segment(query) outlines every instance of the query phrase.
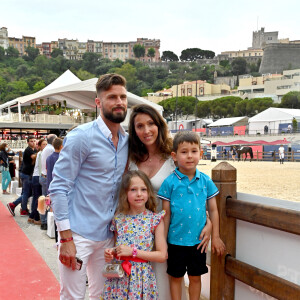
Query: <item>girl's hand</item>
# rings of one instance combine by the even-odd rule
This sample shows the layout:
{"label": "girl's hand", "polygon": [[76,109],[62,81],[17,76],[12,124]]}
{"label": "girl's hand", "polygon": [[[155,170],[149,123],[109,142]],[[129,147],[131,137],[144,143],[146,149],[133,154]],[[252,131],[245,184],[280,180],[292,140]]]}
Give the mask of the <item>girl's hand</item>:
{"label": "girl's hand", "polygon": [[116,255],[117,257],[124,256],[132,256],[132,254],[133,248],[125,245],[121,245],[117,247],[116,248]]}
{"label": "girl's hand", "polygon": [[114,257],[115,252],[115,248],[107,248],[106,250],[105,248],[104,254],[105,262],[109,263]]}
{"label": "girl's hand", "polygon": [[201,232],[199,239],[202,242],[198,245],[197,249],[199,250],[201,247],[201,253],[205,252],[206,253],[207,253],[209,242],[212,230],[212,223],[209,218],[207,218],[207,222],[205,226]]}

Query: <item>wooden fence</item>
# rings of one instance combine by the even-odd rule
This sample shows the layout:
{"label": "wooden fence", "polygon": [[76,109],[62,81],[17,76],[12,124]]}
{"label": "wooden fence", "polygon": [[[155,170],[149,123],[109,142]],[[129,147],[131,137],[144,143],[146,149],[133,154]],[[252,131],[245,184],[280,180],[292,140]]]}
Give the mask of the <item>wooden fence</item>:
{"label": "wooden fence", "polygon": [[[220,235],[226,246],[227,250],[227,254],[222,257],[218,257],[212,253],[211,258],[210,300],[240,300],[235,298],[235,289],[236,279],[260,291],[277,299],[288,300],[293,300],[300,299],[300,286],[294,283],[281,278],[237,259],[236,258],[236,220],[240,220],[286,232],[300,235],[300,211],[293,210],[254,203],[242,201],[236,199],[236,169],[226,162],[221,162],[212,171],[212,178],[219,189],[220,193],[217,197],[217,201],[220,217]],[[294,264],[299,265],[299,258]]]}

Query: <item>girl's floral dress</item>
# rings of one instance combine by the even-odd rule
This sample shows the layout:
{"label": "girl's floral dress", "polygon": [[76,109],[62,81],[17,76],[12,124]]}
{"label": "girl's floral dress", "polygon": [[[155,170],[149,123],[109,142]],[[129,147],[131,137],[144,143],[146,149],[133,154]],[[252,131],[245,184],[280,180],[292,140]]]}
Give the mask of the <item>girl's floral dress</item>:
{"label": "girl's floral dress", "polygon": [[[116,299],[120,300],[124,299],[128,299],[132,300],[139,299],[147,300],[152,299],[158,299],[158,295],[155,276],[150,262],[144,263],[130,261],[132,265],[130,276],[126,275],[122,278],[107,278],[104,285],[103,294],[100,299]],[[151,251],[154,244],[154,236],[155,230],[165,213],[165,211],[158,213],[154,213],[146,209],[143,213],[136,215],[117,214],[112,221],[111,230],[116,232],[117,236],[116,242],[116,246],[121,245],[135,246],[138,250]]]}

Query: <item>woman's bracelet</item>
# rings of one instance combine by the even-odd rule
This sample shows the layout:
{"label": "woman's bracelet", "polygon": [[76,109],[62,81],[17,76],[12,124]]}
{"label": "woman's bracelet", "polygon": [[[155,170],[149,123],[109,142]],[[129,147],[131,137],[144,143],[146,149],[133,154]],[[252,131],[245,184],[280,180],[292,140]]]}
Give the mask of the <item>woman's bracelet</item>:
{"label": "woman's bracelet", "polygon": [[132,252],[132,256],[134,259],[137,255],[137,248],[135,247],[134,246]]}
{"label": "woman's bracelet", "polygon": [[61,239],[60,238],[60,243],[65,243],[73,240],[73,237],[69,237],[71,238]]}

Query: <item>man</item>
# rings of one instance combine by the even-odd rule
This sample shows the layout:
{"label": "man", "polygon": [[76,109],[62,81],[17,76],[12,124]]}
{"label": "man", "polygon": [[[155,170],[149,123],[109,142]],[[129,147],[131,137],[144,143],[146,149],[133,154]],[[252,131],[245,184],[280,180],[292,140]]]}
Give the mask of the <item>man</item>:
{"label": "man", "polygon": [[[42,195],[46,196],[48,194],[47,179],[46,161],[49,156],[54,152],[54,148],[52,145],[54,139],[58,137],[54,134],[49,134],[46,139],[47,141],[47,145],[43,150],[40,157],[41,157],[41,162],[40,160],[41,168],[41,174],[39,178],[39,182],[42,188]],[[43,230],[47,230],[47,213],[43,214],[40,214],[41,224],[41,229]]]}
{"label": "man", "polygon": [[284,158],[285,150],[283,146],[284,145],[280,145],[279,149],[278,150],[279,157],[280,163],[281,164],[285,163],[284,162]]}
{"label": "man", "polygon": [[21,202],[21,206],[20,215],[23,216],[28,216],[29,214],[27,207],[28,199],[32,193],[32,176],[37,152],[35,148],[36,146],[36,141],[34,136],[28,136],[27,141],[28,146],[25,150],[23,156],[22,167],[22,171],[20,172],[20,176],[22,180],[22,195],[15,201],[6,205],[13,216],[15,215],[14,210],[17,205]]}
{"label": "man", "polygon": [[[118,200],[118,193],[122,175],[126,167],[128,152],[128,136],[119,124],[125,119],[127,111],[127,102],[126,81],[124,77],[116,74],[107,74],[100,77],[96,85],[97,95],[95,101],[100,110],[100,114],[97,120],[77,127],[70,132],[65,139],[64,146],[54,167],[53,178],[49,188],[55,219],[60,236],[59,259],[59,267],[61,279],[61,299],[84,299],[86,284],[86,270],[88,277],[90,299],[98,299],[103,289],[104,278],[101,274],[104,263],[104,249],[113,246],[113,234],[110,230],[110,222],[115,212]],[[75,270],[76,264],[75,256],[83,261],[81,271]]]}

